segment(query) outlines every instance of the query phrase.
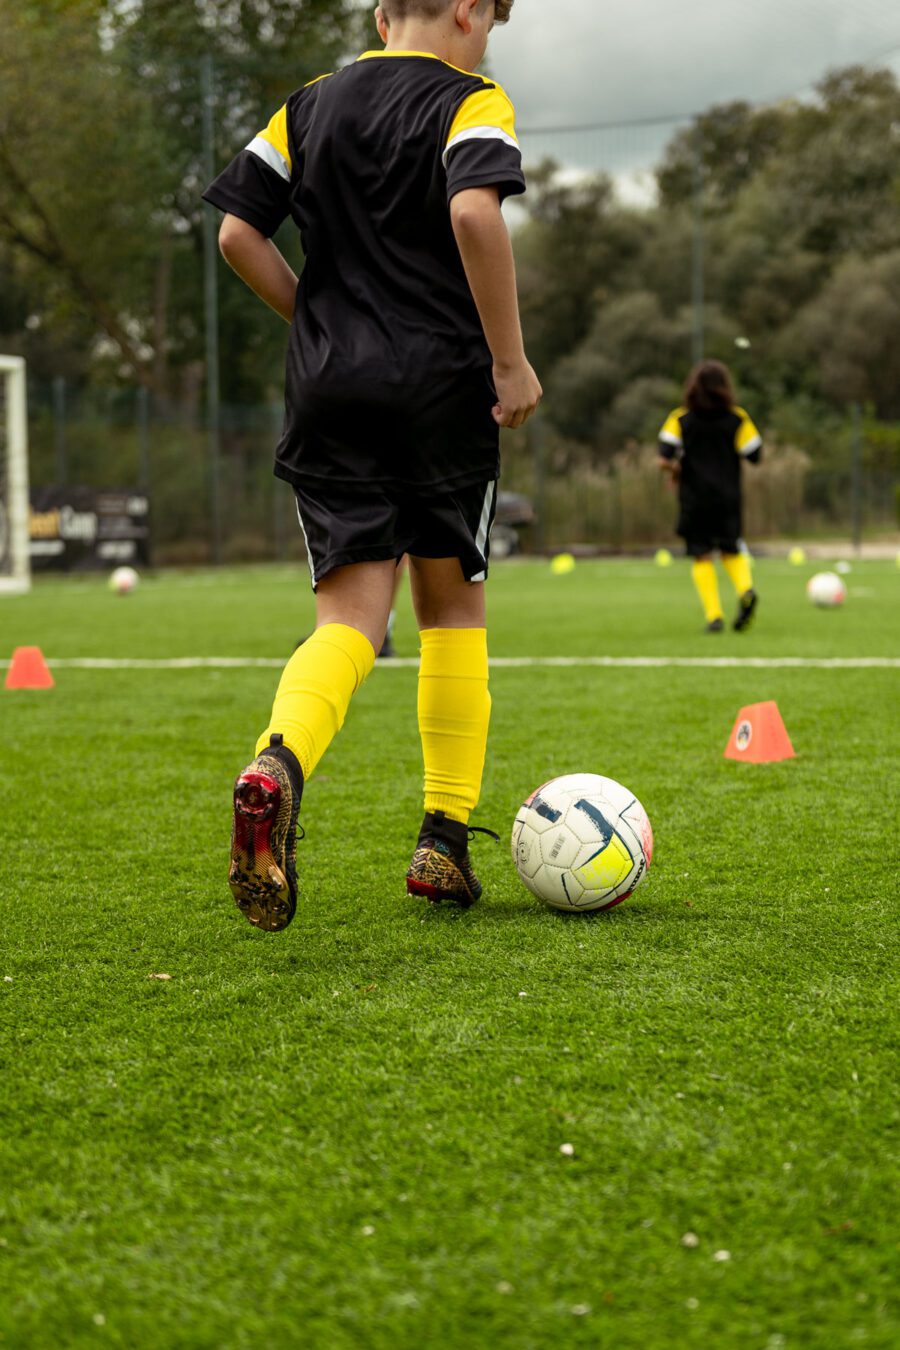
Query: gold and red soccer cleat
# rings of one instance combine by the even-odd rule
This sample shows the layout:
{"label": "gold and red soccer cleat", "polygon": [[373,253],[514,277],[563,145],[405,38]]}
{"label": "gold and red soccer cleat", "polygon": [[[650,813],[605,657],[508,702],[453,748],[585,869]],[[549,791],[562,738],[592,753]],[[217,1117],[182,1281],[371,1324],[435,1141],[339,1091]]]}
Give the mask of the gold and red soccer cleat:
{"label": "gold and red soccer cleat", "polygon": [[272,750],[264,750],[236,779],[233,797],[234,806],[229,884],[236,903],[251,924],[267,932],[281,931],[289,925],[295,915],[297,896],[296,858],[297,823],[302,789],[302,775],[291,774],[280,750],[280,737],[272,737]]}
{"label": "gold and red soccer cleat", "polygon": [[426,898],[431,903],[438,904],[445,900],[453,902],[463,908],[469,908],[482,895],[482,887],[472,867],[468,852],[468,843],[475,833],[485,833],[499,843],[499,837],[491,831],[478,827],[469,827],[459,822],[447,819],[443,811],[425,814],[417,846],[406,877],[408,895]]}

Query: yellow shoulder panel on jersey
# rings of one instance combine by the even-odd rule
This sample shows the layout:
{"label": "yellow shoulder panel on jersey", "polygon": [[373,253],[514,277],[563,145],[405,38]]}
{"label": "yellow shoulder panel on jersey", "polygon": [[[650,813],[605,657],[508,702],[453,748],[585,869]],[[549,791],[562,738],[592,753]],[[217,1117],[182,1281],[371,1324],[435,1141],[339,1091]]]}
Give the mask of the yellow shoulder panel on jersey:
{"label": "yellow shoulder panel on jersey", "polygon": [[515,131],[515,114],[511,100],[499,86],[493,85],[476,91],[467,97],[460,107],[451,126],[444,152],[444,162],[452,148],[463,141],[475,139],[498,139],[518,150],[518,143]]}
{"label": "yellow shoulder panel on jersey", "polygon": [[740,407],[735,407],[734,411],[740,417],[740,424],[735,437],[735,450],[742,455],[749,455],[762,446],[762,438],[758,430],[745,410]]}
{"label": "yellow shoulder panel on jersey", "polygon": [[659,440],[679,448],[683,447],[683,440],[680,420],[688,410],[682,406],[671,412],[664,424],[659,434]]}
{"label": "yellow shoulder panel on jersey", "polygon": [[288,144],[286,106],[283,106],[272,118],[266,128],[262,131],[247,145],[246,149],[253,153],[286,180],[290,179],[292,165]]}

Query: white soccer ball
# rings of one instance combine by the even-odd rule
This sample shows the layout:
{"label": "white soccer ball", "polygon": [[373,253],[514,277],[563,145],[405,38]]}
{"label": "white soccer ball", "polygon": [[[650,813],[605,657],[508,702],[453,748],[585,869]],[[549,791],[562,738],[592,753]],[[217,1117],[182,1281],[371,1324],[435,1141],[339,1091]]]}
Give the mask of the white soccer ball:
{"label": "white soccer ball", "polygon": [[807,595],[811,602],[818,607],[835,607],[843,604],[846,598],[846,588],[840,576],[833,572],[825,572],[814,575],[807,584]]}
{"label": "white soccer ball", "polygon": [[646,812],[633,793],[614,780],[599,775],[582,773],[559,777],[542,786],[524,802],[515,819],[511,840],[513,860],[524,885],[538,897],[556,909],[576,912],[609,909],[623,902],[646,876],[653,856],[653,832]]}
{"label": "white soccer ball", "polygon": [[113,571],[109,579],[109,588],[117,594],[122,595],[128,594],[134,590],[139,582],[139,575],[135,569],[129,566],[121,566]]}

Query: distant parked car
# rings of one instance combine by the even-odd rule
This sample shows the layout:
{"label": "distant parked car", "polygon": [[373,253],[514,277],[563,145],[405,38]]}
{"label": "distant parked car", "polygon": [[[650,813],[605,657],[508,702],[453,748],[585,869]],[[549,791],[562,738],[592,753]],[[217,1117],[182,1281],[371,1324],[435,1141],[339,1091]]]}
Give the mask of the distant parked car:
{"label": "distant parked car", "polygon": [[497,496],[497,504],[494,523],[491,535],[491,551],[493,559],[502,559],[518,553],[520,549],[519,530],[534,523],[536,514],[530,499],[523,494],[501,490]]}

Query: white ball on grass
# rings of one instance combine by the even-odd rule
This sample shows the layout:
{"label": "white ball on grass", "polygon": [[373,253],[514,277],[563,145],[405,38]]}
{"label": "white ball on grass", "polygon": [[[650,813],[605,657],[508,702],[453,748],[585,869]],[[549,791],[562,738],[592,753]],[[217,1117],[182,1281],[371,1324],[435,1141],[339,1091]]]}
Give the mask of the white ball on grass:
{"label": "white ball on grass", "polygon": [[810,601],[819,608],[833,608],[842,605],[846,598],[846,589],[840,576],[833,572],[816,573],[807,584],[807,595]]}
{"label": "white ball on grass", "polygon": [[139,574],[133,567],[123,566],[115,569],[110,576],[108,584],[111,591],[120,595],[126,595],[132,592],[137,586],[139,582]]}

